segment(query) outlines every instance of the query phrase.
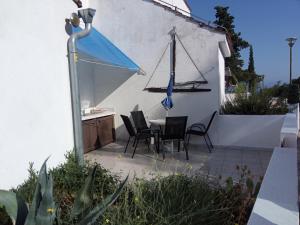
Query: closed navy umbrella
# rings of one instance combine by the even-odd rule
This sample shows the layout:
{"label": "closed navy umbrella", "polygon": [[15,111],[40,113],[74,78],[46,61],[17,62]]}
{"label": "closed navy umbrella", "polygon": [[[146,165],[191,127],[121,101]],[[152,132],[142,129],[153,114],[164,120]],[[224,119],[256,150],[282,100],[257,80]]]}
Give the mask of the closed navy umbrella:
{"label": "closed navy umbrella", "polygon": [[171,75],[170,78],[167,90],[167,97],[161,102],[165,109],[168,110],[172,108],[173,108],[173,104],[172,97],[174,82],[174,75]]}
{"label": "closed navy umbrella", "polygon": [[172,108],[173,108],[173,104],[172,97],[173,90],[175,83],[175,72],[176,58],[175,51],[176,53],[176,49],[175,30],[175,26],[171,31],[170,33],[172,41],[171,40],[170,49],[170,78],[169,83],[167,89],[167,97],[161,102],[165,109],[168,110]]}

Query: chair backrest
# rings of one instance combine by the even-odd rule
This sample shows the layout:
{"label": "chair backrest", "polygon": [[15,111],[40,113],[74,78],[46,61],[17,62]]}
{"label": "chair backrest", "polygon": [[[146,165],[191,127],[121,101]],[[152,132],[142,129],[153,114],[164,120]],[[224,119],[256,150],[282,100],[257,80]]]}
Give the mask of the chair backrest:
{"label": "chair backrest", "polygon": [[216,110],[212,115],[208,124],[206,128],[205,133],[207,133],[210,127],[215,116],[217,112]]}
{"label": "chair backrest", "polygon": [[122,115],[121,116],[121,117],[128,132],[131,137],[136,135],[136,133],[132,124],[128,116]]}
{"label": "chair backrest", "polygon": [[131,114],[135,127],[138,132],[145,129],[148,129],[148,126],[146,121],[144,115],[143,111],[132,111]]}
{"label": "chair backrest", "polygon": [[164,135],[164,139],[184,139],[185,137],[187,121],[188,117],[186,116],[182,116],[184,117],[167,117],[166,120],[165,131]]}

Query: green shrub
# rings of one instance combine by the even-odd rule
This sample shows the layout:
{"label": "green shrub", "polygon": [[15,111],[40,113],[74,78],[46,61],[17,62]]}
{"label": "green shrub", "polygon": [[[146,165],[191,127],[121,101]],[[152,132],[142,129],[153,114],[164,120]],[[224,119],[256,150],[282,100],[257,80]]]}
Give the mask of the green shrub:
{"label": "green shrub", "polygon": [[7,214],[5,210],[5,209],[0,207],[0,225],[12,225],[12,222],[10,218]]}
{"label": "green shrub", "polygon": [[242,93],[236,93],[234,98],[227,101],[222,105],[222,112],[225,114],[252,115],[264,115],[285,114],[288,112],[288,108],[286,102],[284,98],[273,98],[274,94],[273,89],[265,89],[257,93],[255,92],[250,94]]}
{"label": "green shrub", "polygon": [[[126,186],[116,202],[106,211],[101,220],[96,224],[119,225],[165,225],[169,224],[178,225],[199,225],[203,224],[220,225],[230,225],[234,224],[245,225],[248,219],[257,195],[259,185],[255,186],[252,181],[250,172],[244,167],[239,169],[241,172],[241,179],[234,184],[232,178],[228,178],[225,184],[218,179],[210,179],[206,176],[194,174],[190,176],[182,174],[175,174],[165,177],[158,176],[150,180],[140,179],[134,179],[129,183]],[[61,224],[64,225],[74,224],[70,217],[75,197],[87,176],[90,169],[94,164],[81,167],[77,165],[73,154],[68,153],[66,163],[60,165],[52,170],[54,183],[54,191],[55,201],[59,203],[57,208],[61,208],[60,214]],[[119,177],[113,175],[108,171],[97,165],[98,171],[95,177],[95,181],[93,199],[93,205],[95,205],[103,200],[103,198],[114,191],[120,181]],[[31,199],[31,193],[30,189],[36,182],[36,171],[33,170],[31,165],[29,171],[29,179],[15,189],[22,197]]]}
{"label": "green shrub", "polygon": [[298,84],[291,84],[290,86],[289,84],[288,93],[288,103],[290,104],[294,104],[299,103],[300,96],[299,95],[299,88]]}
{"label": "green shrub", "polygon": [[[79,188],[83,186],[90,170],[90,168],[96,166],[96,164],[80,166],[76,163],[75,155],[72,153],[66,153],[66,163],[60,165],[50,171],[53,177],[54,188],[53,193],[55,201],[58,205],[61,223],[62,224],[72,224],[72,220],[70,216],[75,198],[76,194],[79,190]],[[100,166],[98,166],[97,172],[94,179],[93,202],[94,205],[100,202],[108,195],[114,192],[118,185],[119,181],[118,177],[111,174],[107,170]],[[19,185],[16,189],[12,190],[22,196],[25,201],[30,203],[33,198],[33,191],[35,187],[37,182],[38,174],[33,168],[32,162],[29,167],[29,177],[24,183]]]}

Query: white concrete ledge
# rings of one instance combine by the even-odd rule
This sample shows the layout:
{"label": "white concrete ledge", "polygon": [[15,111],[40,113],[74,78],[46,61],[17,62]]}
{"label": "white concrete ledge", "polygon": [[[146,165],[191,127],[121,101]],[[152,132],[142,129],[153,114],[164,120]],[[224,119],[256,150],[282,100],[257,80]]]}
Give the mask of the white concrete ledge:
{"label": "white concrete ledge", "polygon": [[251,215],[248,224],[249,225],[299,225],[298,191],[297,155],[297,148],[275,148],[266,173],[260,190]]}
{"label": "white concrete ledge", "polygon": [[297,148],[297,144],[298,128],[298,113],[287,113],[285,117],[282,128],[281,129],[280,142],[281,142],[283,147],[288,147]]}

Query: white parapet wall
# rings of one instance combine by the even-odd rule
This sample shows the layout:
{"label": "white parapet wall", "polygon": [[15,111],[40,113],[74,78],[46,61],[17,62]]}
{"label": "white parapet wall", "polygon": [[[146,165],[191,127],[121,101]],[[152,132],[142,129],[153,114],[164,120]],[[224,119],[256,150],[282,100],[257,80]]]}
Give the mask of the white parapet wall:
{"label": "white parapet wall", "polygon": [[297,121],[297,115],[293,113],[290,113],[286,115],[281,131],[280,140],[282,144],[282,146],[287,146],[296,148],[297,146],[298,127],[297,126],[296,124],[298,124]]}
{"label": "white parapet wall", "polygon": [[271,225],[275,224],[284,225],[298,225],[299,223],[298,183],[298,171],[297,140],[299,128],[299,104],[293,112],[286,115],[280,133],[280,141],[283,148],[278,147],[274,149],[269,165],[256,201],[248,223],[248,225]]}
{"label": "white parapet wall", "polygon": [[248,225],[272,225],[276,224],[281,225],[299,225],[298,193],[298,185],[297,162],[297,148],[275,148],[266,173],[260,190],[251,215],[249,220]]}
{"label": "white parapet wall", "polygon": [[[224,146],[229,147],[260,148],[272,149],[275,147],[280,147],[280,133],[281,129],[285,116],[286,115],[217,115],[209,131],[210,136],[214,145],[224,147]],[[191,140],[192,143],[197,144],[204,144],[203,139],[196,136],[193,136]],[[203,121],[204,125],[208,123],[209,117],[208,117]]]}
{"label": "white parapet wall", "polygon": [[297,147],[297,140],[299,128],[299,103],[295,108],[292,113],[288,113],[285,118],[284,121],[283,125],[281,129],[281,133],[280,137],[281,145],[285,147],[287,146],[290,147]]}

